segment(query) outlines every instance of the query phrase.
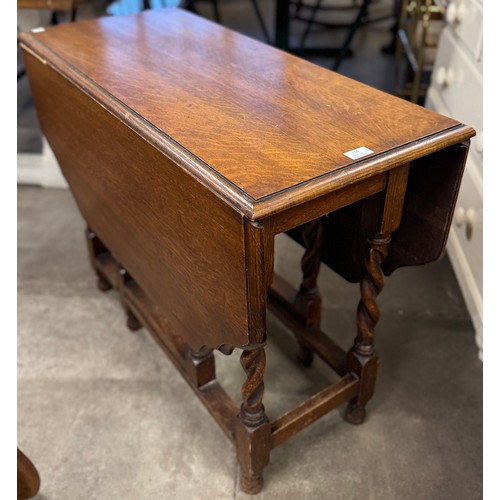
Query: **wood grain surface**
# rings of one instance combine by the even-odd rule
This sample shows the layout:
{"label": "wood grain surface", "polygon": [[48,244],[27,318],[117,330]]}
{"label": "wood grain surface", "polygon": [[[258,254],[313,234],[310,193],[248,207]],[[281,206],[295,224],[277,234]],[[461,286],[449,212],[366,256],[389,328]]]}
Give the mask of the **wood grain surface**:
{"label": "wood grain surface", "polygon": [[46,9],[55,11],[60,10],[69,10],[82,4],[88,0],[17,0],[17,9]]}
{"label": "wood grain surface", "polygon": [[243,346],[252,341],[252,332],[249,332],[244,223],[241,216],[89,97],[46,65],[27,54],[26,65],[40,122],[72,191],[83,217],[115,257],[168,317],[173,334],[182,335],[195,352],[205,345],[218,348],[223,344]]}
{"label": "wood grain surface", "polygon": [[[344,153],[365,146],[374,152],[362,160],[381,157],[378,163],[387,161],[392,150],[411,144],[419,150],[421,140],[461,125],[455,121],[322,68],[179,9],[166,9],[141,13],[137,15],[98,19],[49,28],[43,33],[22,35],[23,44],[46,60],[69,78],[85,77],[87,90],[94,86],[103,101],[111,95],[121,106],[122,119],[129,121],[131,115],[140,116],[148,130],[144,132],[169,139],[190,153],[197,164],[195,168],[202,169],[219,178],[242,197],[254,202],[338,172],[360,161],[348,158]],[[468,127],[454,142],[467,139],[474,133]]]}

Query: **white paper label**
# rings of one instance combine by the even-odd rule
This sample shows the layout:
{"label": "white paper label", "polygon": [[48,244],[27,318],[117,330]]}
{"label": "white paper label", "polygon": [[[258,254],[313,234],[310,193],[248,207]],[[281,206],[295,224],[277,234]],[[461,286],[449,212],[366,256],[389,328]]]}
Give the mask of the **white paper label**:
{"label": "white paper label", "polygon": [[374,153],[373,151],[366,147],[363,146],[344,153],[343,154],[353,160],[361,158],[370,154]]}
{"label": "white paper label", "polygon": [[45,31],[45,28],[43,27],[38,27],[33,29],[32,28],[32,33],[40,33]]}

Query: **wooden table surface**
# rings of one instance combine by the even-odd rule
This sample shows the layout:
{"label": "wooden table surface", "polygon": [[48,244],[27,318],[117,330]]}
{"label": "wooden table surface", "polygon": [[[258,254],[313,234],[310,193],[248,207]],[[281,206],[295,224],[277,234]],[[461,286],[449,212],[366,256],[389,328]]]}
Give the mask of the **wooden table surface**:
{"label": "wooden table surface", "polygon": [[222,193],[232,190],[231,196],[255,206],[256,202],[271,198],[290,189],[328,177],[358,162],[344,154],[363,146],[374,152],[362,159],[377,158],[400,147],[457,127],[459,123],[236,33],[180,9],[164,9],[133,15],[79,22],[76,26],[61,26],[28,36],[30,45],[40,47],[40,54],[71,79],[84,79],[87,87],[93,86],[98,100],[105,102],[112,99],[131,120],[136,115],[147,134],[182,147],[192,157],[197,176],[216,178]]}
{"label": "wooden table surface", "polygon": [[[21,44],[41,126],[73,191],[83,217],[119,261],[166,312],[172,308],[171,318],[196,349],[204,345],[245,345],[263,337],[266,287],[271,284],[273,236],[384,190],[391,170],[467,140],[474,132],[470,127],[352,80],[217,25],[180,9],[165,9],[67,24],[20,34]],[[405,212],[420,214],[418,224],[404,222],[398,233],[403,243],[394,242],[391,268],[433,260],[443,249],[462,166],[453,153],[423,163],[414,162]],[[349,256],[335,260],[342,263],[339,272],[348,278],[357,272],[345,269],[343,262],[356,262],[347,243],[354,238],[342,236],[343,247]],[[344,154],[362,146],[374,152],[356,160]],[[424,246],[417,228],[429,235]],[[193,314],[185,305],[190,303],[197,313]],[[444,161],[451,168],[437,169]]]}

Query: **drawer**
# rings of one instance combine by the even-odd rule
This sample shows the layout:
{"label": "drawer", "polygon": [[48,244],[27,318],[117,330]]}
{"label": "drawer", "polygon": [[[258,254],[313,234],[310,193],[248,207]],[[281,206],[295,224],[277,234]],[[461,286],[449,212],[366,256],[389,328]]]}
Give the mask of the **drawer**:
{"label": "drawer", "polygon": [[483,15],[482,4],[475,0],[453,0],[448,4],[445,17],[447,24],[460,40],[464,43],[466,50],[470,52],[470,56],[472,60],[477,61],[482,50],[483,36]]}
{"label": "drawer", "polygon": [[483,100],[483,79],[480,73],[464,51],[456,42],[451,31],[447,27],[442,34],[434,68],[431,85],[439,95],[445,106],[447,111],[446,115],[473,127],[478,135],[471,142],[471,152],[478,162],[482,162]]}
{"label": "drawer", "polygon": [[472,158],[469,158],[467,163],[458,198],[453,219],[453,229],[457,237],[472,274],[479,290],[482,296],[483,276],[483,207],[482,184],[477,170],[477,166]]}
{"label": "drawer", "polygon": [[[477,130],[476,128],[477,135],[471,139],[471,145],[469,151],[469,157],[474,157],[474,162],[477,166],[478,174],[482,184],[483,172],[483,134],[482,130]],[[454,117],[446,107],[438,91],[435,86],[430,87],[426,96],[425,107],[440,114],[454,118]]]}

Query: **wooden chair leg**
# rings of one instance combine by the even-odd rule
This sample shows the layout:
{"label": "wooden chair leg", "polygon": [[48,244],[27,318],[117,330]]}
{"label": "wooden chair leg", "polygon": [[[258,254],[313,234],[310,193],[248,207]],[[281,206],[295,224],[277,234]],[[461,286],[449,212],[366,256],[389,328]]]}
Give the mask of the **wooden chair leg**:
{"label": "wooden chair leg", "polygon": [[221,19],[219,7],[218,2],[218,0],[212,0],[213,7],[214,13],[214,17],[217,23],[220,24],[221,24]]}
{"label": "wooden chair leg", "polygon": [[17,500],[24,500],[32,498],[38,493],[40,486],[40,477],[36,468],[30,460],[21,450],[17,449]]}
{"label": "wooden chair leg", "polygon": [[251,0],[252,5],[258,21],[264,37],[265,42],[268,44],[272,44],[271,36],[270,35],[267,29],[264,19],[263,15],[258,4],[257,0]]}
{"label": "wooden chair leg", "polygon": [[250,494],[255,494],[260,492],[263,486],[263,470],[269,461],[271,446],[271,427],[266,415],[262,401],[264,392],[264,385],[263,380],[266,361],[265,351],[263,347],[250,351],[243,351],[241,358],[241,364],[248,377],[242,387],[242,402],[240,412],[237,418],[236,433],[236,447],[238,459],[240,466],[240,486],[243,491]]}
{"label": "wooden chair leg", "polygon": [[54,9],[51,13],[50,25],[52,25],[54,26],[59,24],[59,16],[57,11],[55,10]]}

